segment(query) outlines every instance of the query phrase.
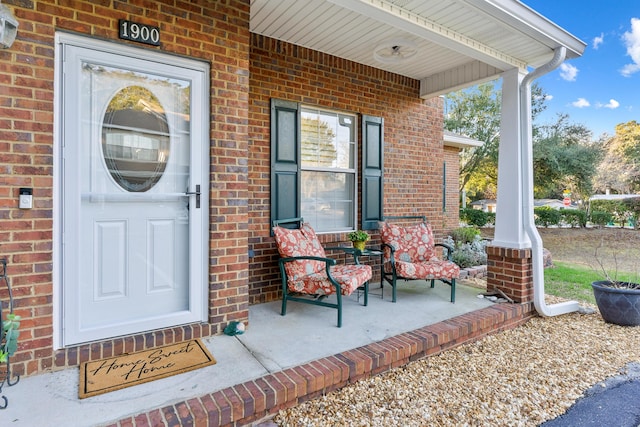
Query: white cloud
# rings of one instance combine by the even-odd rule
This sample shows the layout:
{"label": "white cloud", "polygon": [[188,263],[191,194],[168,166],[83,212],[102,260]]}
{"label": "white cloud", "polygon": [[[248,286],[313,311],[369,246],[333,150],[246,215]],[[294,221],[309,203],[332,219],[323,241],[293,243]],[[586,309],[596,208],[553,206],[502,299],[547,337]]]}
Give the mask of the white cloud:
{"label": "white cloud", "polygon": [[631,18],[631,31],[623,34],[622,38],[625,44],[627,51],[627,55],[631,57],[633,63],[625,65],[620,71],[623,76],[628,77],[637,72],[640,71],[640,19],[636,18]]}
{"label": "white cloud", "polygon": [[572,106],[579,108],[583,108],[588,107],[591,105],[588,100],[587,100],[584,98],[577,98],[579,99],[571,103]]}
{"label": "white cloud", "polygon": [[578,70],[575,66],[566,63],[562,63],[560,66],[561,72],[560,70],[560,75],[564,80],[569,81],[575,81],[577,76]]}
{"label": "white cloud", "polygon": [[620,105],[620,103],[614,99],[610,99],[609,103],[605,104],[604,106],[605,108],[614,109],[618,108]]}
{"label": "white cloud", "polygon": [[604,108],[615,109],[619,107],[620,105],[620,103],[614,99],[610,99],[608,103],[607,104],[603,104],[599,102],[595,104],[596,108]]}
{"label": "white cloud", "polygon": [[602,33],[598,36],[593,39],[593,43],[592,45],[594,50],[597,50],[599,47],[604,41],[604,34]]}

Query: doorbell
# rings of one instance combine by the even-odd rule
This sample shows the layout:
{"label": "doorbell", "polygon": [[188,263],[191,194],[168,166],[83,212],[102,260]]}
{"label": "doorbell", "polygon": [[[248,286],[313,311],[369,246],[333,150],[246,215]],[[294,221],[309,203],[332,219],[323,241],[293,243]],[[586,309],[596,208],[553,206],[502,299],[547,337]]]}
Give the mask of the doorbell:
{"label": "doorbell", "polygon": [[19,191],[19,208],[22,209],[32,209],[33,205],[33,189],[31,188],[20,188]]}

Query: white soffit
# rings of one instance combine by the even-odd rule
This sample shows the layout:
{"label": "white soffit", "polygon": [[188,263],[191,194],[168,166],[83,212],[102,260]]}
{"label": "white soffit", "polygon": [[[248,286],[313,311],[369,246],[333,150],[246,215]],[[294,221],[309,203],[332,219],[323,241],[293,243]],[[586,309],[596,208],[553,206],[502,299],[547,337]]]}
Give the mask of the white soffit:
{"label": "white soffit", "polygon": [[444,146],[455,147],[460,149],[476,147],[482,146],[483,142],[468,137],[463,135],[457,134],[453,132],[445,130],[444,133]]}
{"label": "white soffit", "polygon": [[[514,68],[524,69],[537,66],[550,59],[555,48],[566,46],[569,58],[580,56],[585,48],[584,43],[517,0],[250,0],[250,28],[252,32],[416,79],[421,81],[420,97],[428,98],[499,77],[502,72]],[[394,52],[398,53],[398,61],[393,60]]]}

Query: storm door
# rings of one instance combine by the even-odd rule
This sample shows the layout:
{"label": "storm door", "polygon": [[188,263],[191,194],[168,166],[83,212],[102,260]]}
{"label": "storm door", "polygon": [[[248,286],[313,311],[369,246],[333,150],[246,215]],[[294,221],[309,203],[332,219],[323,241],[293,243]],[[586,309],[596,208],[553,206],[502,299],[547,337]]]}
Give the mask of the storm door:
{"label": "storm door", "polygon": [[143,50],[82,39],[79,44],[73,36],[63,36],[59,48],[63,69],[61,80],[61,122],[62,168],[60,172],[62,189],[61,220],[62,245],[61,316],[63,346],[205,320],[204,293],[206,287],[207,185],[207,81],[208,70],[199,63]]}

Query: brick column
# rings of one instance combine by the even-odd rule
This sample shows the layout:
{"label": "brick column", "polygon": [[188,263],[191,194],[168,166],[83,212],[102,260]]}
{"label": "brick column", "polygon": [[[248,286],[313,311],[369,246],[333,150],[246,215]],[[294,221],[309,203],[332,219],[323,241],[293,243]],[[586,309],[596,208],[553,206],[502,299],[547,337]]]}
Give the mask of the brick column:
{"label": "brick column", "polygon": [[530,248],[521,249],[517,249],[494,246],[487,246],[487,290],[499,289],[516,302],[519,303],[528,303],[533,301],[533,281],[532,258],[532,252]]}

